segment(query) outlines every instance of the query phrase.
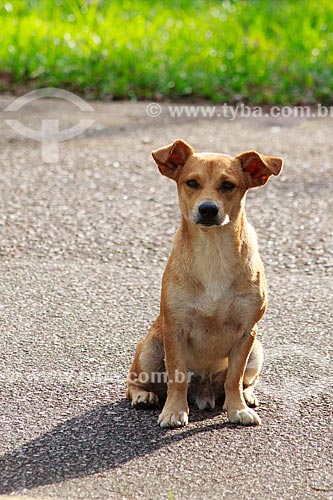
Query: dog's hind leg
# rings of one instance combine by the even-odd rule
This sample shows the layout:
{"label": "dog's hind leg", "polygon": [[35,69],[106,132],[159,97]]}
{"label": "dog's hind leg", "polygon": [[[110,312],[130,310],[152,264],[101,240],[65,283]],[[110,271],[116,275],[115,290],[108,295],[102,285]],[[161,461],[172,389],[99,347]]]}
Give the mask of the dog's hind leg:
{"label": "dog's hind leg", "polygon": [[255,385],[257,384],[262,367],[263,361],[263,350],[262,345],[259,340],[256,339],[254,343],[249,357],[244,375],[243,384],[243,394],[246,402],[249,407],[255,407],[259,405],[258,400],[254,393],[253,393]]}
{"label": "dog's hind leg", "polygon": [[157,405],[159,401],[159,397],[165,397],[166,393],[166,377],[164,359],[164,351],[163,346],[160,340],[159,329],[157,320],[150,329],[146,337],[138,343],[134,360],[127,378],[127,387],[126,396],[131,402],[133,406],[150,406]]}

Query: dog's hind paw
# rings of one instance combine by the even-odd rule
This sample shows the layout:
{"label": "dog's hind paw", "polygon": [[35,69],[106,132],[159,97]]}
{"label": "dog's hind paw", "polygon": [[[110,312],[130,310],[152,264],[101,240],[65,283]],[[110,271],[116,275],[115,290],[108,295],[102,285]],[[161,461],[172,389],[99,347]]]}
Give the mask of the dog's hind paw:
{"label": "dog's hind paw", "polygon": [[234,424],[245,425],[243,426],[261,425],[261,421],[260,418],[255,411],[249,408],[245,408],[245,409],[238,410],[228,411],[228,417],[230,422]]}
{"label": "dog's hind paw", "polygon": [[154,392],[150,392],[143,390],[139,390],[141,391],[136,391],[132,396],[132,407],[143,406],[154,406],[158,405],[159,399],[158,401],[158,397]]}
{"label": "dog's hind paw", "polygon": [[257,398],[253,392],[253,387],[249,388],[244,389],[243,393],[245,401],[248,406],[252,408],[260,406]]}

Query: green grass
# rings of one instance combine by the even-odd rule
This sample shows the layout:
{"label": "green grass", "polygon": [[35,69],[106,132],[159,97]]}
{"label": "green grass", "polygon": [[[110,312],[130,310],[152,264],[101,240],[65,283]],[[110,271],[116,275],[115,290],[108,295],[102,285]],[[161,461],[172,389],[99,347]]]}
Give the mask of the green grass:
{"label": "green grass", "polygon": [[52,86],[69,89],[91,97],[106,98],[147,98],[197,96],[229,103],[240,100],[254,104],[292,104],[320,102],[325,105],[333,103],[333,2],[326,0],[272,1],[264,0],[236,1],[189,0],[121,0],[117,1],[87,0],[0,0],[0,69],[3,81],[10,74],[11,88]]}

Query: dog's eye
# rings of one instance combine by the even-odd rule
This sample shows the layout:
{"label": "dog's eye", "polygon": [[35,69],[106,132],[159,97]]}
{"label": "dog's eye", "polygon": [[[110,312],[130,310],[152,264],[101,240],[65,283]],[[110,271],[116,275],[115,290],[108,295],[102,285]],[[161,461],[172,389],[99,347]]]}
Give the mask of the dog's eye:
{"label": "dog's eye", "polygon": [[194,189],[199,189],[200,187],[200,185],[196,179],[188,179],[190,180],[186,181],[186,185],[191,188]]}
{"label": "dog's eye", "polygon": [[220,187],[221,190],[224,191],[230,191],[235,188],[235,185],[231,182],[227,181],[223,181]]}

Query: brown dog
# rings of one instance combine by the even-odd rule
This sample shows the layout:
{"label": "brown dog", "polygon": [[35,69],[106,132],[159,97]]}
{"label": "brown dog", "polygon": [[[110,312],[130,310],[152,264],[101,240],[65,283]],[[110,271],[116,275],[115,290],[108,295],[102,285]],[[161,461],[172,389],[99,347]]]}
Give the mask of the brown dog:
{"label": "brown dog", "polygon": [[[258,252],[256,234],[246,219],[244,206],[247,189],[264,185],[272,174],[277,176],[281,171],[283,162],[281,158],[262,155],[254,151],[245,152],[234,158],[223,154],[202,153],[196,154],[191,146],[181,140],[176,140],[172,144],[151,153],[161,173],[177,182],[181,214],[181,224],[175,235],[172,251],[163,276],[160,313],[145,338],[138,344],[134,361],[128,377],[127,397],[134,405],[157,405],[159,389],[167,377],[167,399],[158,420],[161,427],[173,427],[186,425],[188,421],[188,389],[193,392],[198,408],[214,407],[217,397],[225,396],[224,407],[231,423],[246,425],[259,425],[260,417],[248,406],[258,406],[253,390],[259,378],[263,359],[261,343],[256,338],[258,321],[263,317],[267,306],[267,291],[263,265]],[[192,373],[191,381],[187,373]]]}

